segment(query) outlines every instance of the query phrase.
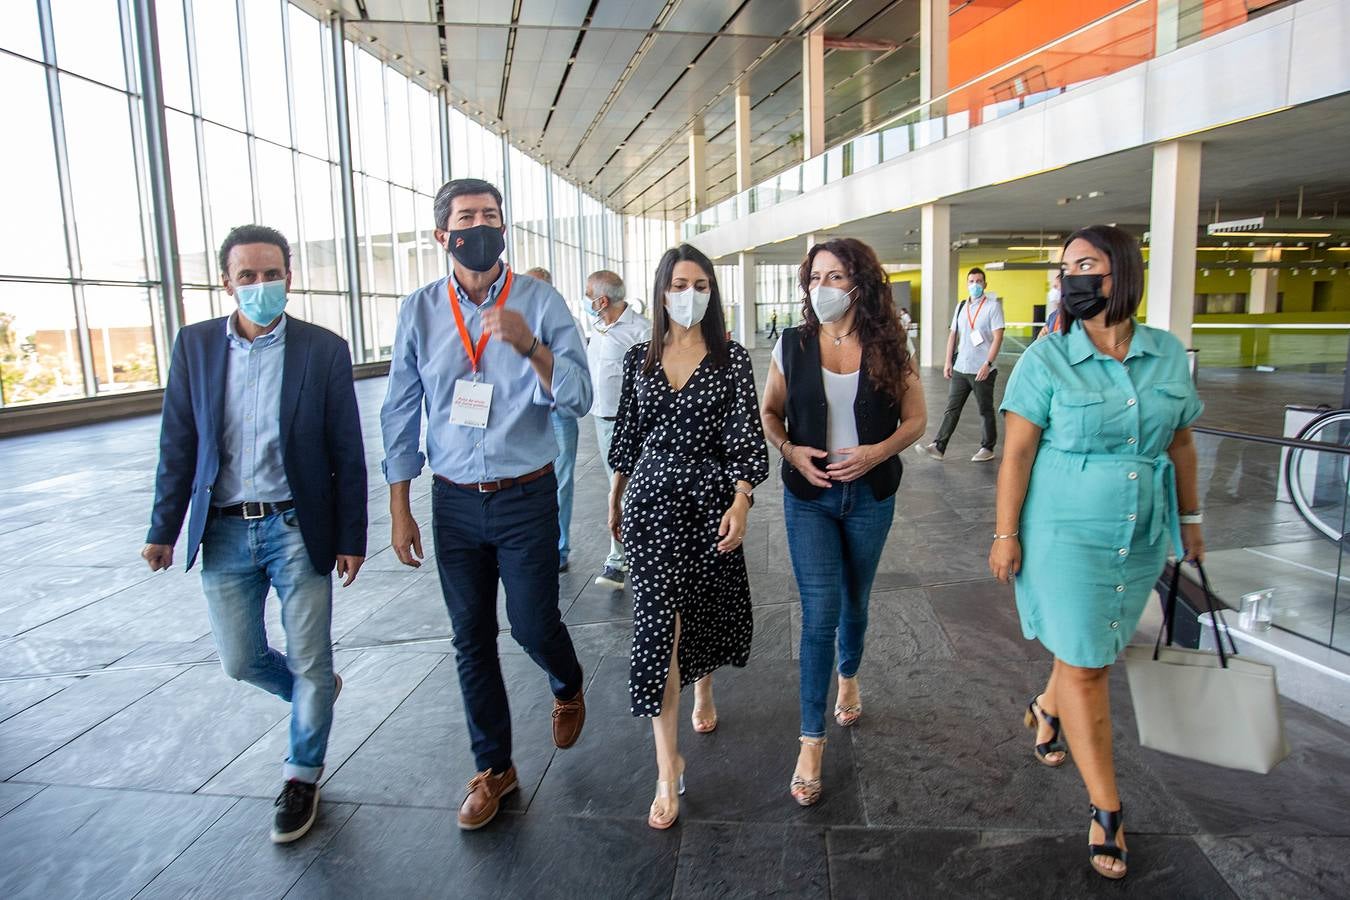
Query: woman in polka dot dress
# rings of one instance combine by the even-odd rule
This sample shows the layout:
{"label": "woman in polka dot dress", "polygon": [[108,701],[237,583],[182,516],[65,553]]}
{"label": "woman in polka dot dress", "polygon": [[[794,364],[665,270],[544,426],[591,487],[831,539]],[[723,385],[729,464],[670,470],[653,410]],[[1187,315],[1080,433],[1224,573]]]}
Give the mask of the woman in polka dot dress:
{"label": "woman in polka dot dress", "polygon": [[611,530],[628,550],[634,606],[634,630],[630,667],[631,710],[634,716],[653,717],[659,781],[648,821],[653,828],[669,828],[678,817],[678,794],[683,792],[684,763],[676,748],[680,688],[696,681],[695,728],[706,733],[717,718],[699,719],[699,709],[712,710],[710,673],[725,663],[743,667],[748,659],[753,627],[748,577],[741,548],[754,487],[767,477],[768,463],[749,355],[739,344],[728,341],[713,265],[698,249],[684,244],[665,253],[656,272],[653,295],[665,299],[653,309],[653,341],[631,347],[625,358],[623,385],[609,461],[614,471],[609,520]]}

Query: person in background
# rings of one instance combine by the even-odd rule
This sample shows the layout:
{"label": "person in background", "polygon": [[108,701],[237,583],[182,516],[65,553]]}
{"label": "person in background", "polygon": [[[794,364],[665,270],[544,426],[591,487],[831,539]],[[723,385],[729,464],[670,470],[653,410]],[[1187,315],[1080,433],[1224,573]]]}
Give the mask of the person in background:
{"label": "person in background", "polygon": [[[334,672],[331,635],[333,569],[349,587],[364,564],[367,533],[367,474],[349,347],[337,334],[284,314],[291,277],[289,243],[280,232],[260,225],[234,227],[218,251],[223,287],[239,307],[228,316],[185,326],[176,337],[163,404],[159,460],[151,525],[142,554],[153,572],[169,568],[185,515],[188,519],[187,568],[191,569],[200,548],[202,581],[214,642],[225,673],[271,693],[291,704],[289,752],[283,768],[283,788],[275,803],[270,840],[285,844],[306,835],[317,817],[321,776],[341,678]],[[277,589],[286,653],[269,648],[264,617],[268,589]]]}
{"label": "person in background", "polygon": [[912,358],[916,356],[915,349],[911,334],[911,330],[913,323],[911,313],[907,307],[902,307],[899,311],[899,319],[907,350]]}
{"label": "person in background", "polygon": [[[585,295],[588,303],[584,308],[592,318],[591,336],[587,345],[587,357],[594,390],[594,401],[591,412],[595,425],[600,457],[609,483],[614,479],[609,457],[623,381],[623,359],[629,348],[650,339],[651,325],[625,302],[626,288],[620,276],[612,271],[600,270],[588,276]],[[624,586],[628,566],[623,545],[617,537],[610,535],[610,551],[594,584],[620,591]]]}
{"label": "person in background", "polygon": [[775,338],[779,335],[778,322],[778,315],[776,310],[771,313],[771,325],[767,337],[771,339]]}
{"label": "person in background", "polygon": [[[1129,642],[1172,547],[1187,560],[1203,561],[1202,515],[1198,506],[1197,455],[1190,427],[1203,410],[1191,379],[1184,344],[1167,332],[1142,325],[1134,319],[1144,288],[1144,266],[1137,241],[1119,228],[1098,225],[1071,234],[1064,247],[1060,330],[1028,347],[1013,372],[1002,403],[1008,438],[998,480],[995,531],[989,557],[990,570],[1001,582],[1013,581],[1024,637],[1038,639],[1055,658],[1045,690],[1031,699],[1023,720],[1036,731],[1035,756],[1044,766],[1059,767],[1071,749],[1090,801],[1089,860],[1101,876],[1117,880],[1127,873],[1122,809],[1113,760],[1108,678],[1111,665]],[[1061,725],[1069,747],[1060,743]]]}
{"label": "person in background", "polygon": [[[558,482],[557,496],[559,527],[559,573],[566,573],[570,567],[570,525],[573,509],[575,468],[579,430],[577,418],[566,415],[555,404],[550,413],[550,419],[559,450],[554,461],[554,471]],[[543,267],[533,267],[522,273],[552,286],[551,273]],[[574,318],[579,334],[584,333]]]}
{"label": "person in background", "polygon": [[1038,340],[1057,330],[1060,309],[1061,287],[1061,273],[1056,271],[1050,281],[1050,287],[1047,292],[1046,315],[1046,320],[1045,324],[1037,335]]}
{"label": "person in background", "polygon": [[690,245],[683,244],[664,253],[655,275],[653,296],[665,299],[653,308],[653,340],[633,346],[625,356],[619,408],[609,460],[614,471],[609,520],[613,536],[624,543],[630,559],[634,625],[629,684],[632,715],[652,718],[658,770],[657,790],[647,818],[650,828],[669,829],[678,818],[678,797],[684,791],[684,761],[678,752],[678,710],[682,686],[695,682],[695,730],[712,731],[718,723],[712,701],[711,672],[728,663],[742,668],[748,662],[753,626],[750,587],[742,546],[755,486],[767,478],[768,460],[759,420],[750,354],[739,344],[727,341],[719,290],[711,260]]}
{"label": "person in background", "polygon": [[871,586],[894,518],[895,496],[904,470],[899,454],[920,438],[926,426],[926,407],[918,373],[907,350],[884,271],[872,248],[857,240],[844,237],[813,246],[799,270],[803,325],[786,329],[775,347],[761,410],[764,431],[783,456],[784,510],[789,551],[801,598],[800,676],[801,744],[790,786],[791,796],[804,807],[820,799],[826,704],[838,646],[836,721],[842,728],[854,725],[863,714],[858,677],[863,654]]}
{"label": "person in background", "polygon": [[971,460],[980,462],[992,460],[997,439],[997,425],[993,399],[997,372],[997,358],[1004,338],[1005,324],[1003,309],[999,298],[986,290],[987,281],[984,271],[977,267],[969,270],[967,282],[968,298],[960,303],[953,318],[944,359],[944,377],[951,382],[946,410],[936,439],[922,449],[933,459],[943,459],[947,445],[958,424],[964,406],[973,391],[982,421],[981,445]]}
{"label": "person in background", "polygon": [[[420,530],[410,507],[411,485],[428,457],[432,468],[432,520],[435,560],[452,628],[459,682],[476,769],[457,817],[461,830],[481,829],[497,816],[502,798],[519,787],[512,757],[512,721],[498,654],[497,585],[502,582],[511,635],[546,674],[554,701],[551,714],[553,743],[562,750],[576,744],[585,722],[582,669],[559,609],[556,479],[552,467],[558,449],[547,415],[555,407],[576,419],[591,406],[592,390],[580,335],[559,293],[538,278],[518,277],[499,259],[506,245],[499,190],[484,180],[464,178],[445,183],[434,198],[435,239],[451,257],[451,273],[411,293],[400,308],[381,421],[385,453],[381,468],[390,487],[391,549],[404,566],[419,568],[423,554]],[[427,411],[427,456],[419,450],[423,404]]]}

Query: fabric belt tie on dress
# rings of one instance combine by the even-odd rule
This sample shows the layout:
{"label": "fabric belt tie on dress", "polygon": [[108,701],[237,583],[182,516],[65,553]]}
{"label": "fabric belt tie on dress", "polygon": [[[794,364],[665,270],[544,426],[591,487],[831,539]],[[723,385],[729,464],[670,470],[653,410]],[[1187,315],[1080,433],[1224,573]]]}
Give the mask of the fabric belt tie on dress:
{"label": "fabric belt tie on dress", "polygon": [[552,461],[539,469],[517,477],[477,483],[458,483],[438,474],[434,475],[436,479],[448,485],[464,490],[482,493],[491,493],[532,482],[553,472],[554,468]]}
{"label": "fabric belt tie on dress", "polygon": [[[1165,534],[1171,538],[1176,553],[1180,555],[1183,549],[1178,518],[1178,503],[1174,463],[1165,452],[1157,457],[1117,454],[1085,454],[1066,451],[1055,451],[1068,458],[1075,460],[1079,468],[1085,468],[1091,463],[1124,464],[1150,468],[1155,500],[1148,526],[1150,543],[1155,542]],[[1140,471],[1140,477],[1146,476]]]}

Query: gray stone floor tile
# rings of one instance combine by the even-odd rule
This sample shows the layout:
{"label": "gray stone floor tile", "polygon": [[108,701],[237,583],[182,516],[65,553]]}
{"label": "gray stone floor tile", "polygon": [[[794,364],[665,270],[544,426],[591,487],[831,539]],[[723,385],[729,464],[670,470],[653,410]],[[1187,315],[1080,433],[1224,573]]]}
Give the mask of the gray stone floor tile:
{"label": "gray stone floor tile", "polygon": [[0,637],[16,635],[64,616],[148,578],[150,574],[148,570],[138,574],[129,569],[109,570],[90,566],[36,566],[18,568],[4,577],[4,595],[0,602]]}
{"label": "gray stone floor tile", "polygon": [[0,782],[0,817],[2,817],[43,790],[44,785],[6,782]]}
{"label": "gray stone floor tile", "polygon": [[25,771],[24,778],[48,783],[190,792],[201,787],[289,712],[288,706],[279,699],[249,685],[229,679],[215,666],[188,667],[182,674],[107,719]]}
{"label": "gray stone floor tile", "polygon": [[920,829],[894,831],[882,829],[831,829],[827,835],[831,884],[834,897],[863,898],[1076,898],[1096,896],[1128,896],[1208,900],[1235,896],[1190,836],[1130,835],[1129,876],[1118,882],[1110,882],[1095,873],[1087,863],[1085,814],[1082,834]]}
{"label": "gray stone floor tile", "polygon": [[929,586],[925,589],[933,610],[957,657],[969,661],[983,660],[995,666],[1006,660],[1043,661],[1048,665],[1052,657],[1037,641],[1023,638],[1011,585],[1001,584],[991,578],[979,581]]}
{"label": "gray stone floor tile", "polygon": [[551,819],[539,816],[505,813],[481,831],[461,832],[456,826],[454,811],[363,806],[355,812],[288,895],[288,899],[450,896],[508,900],[568,897],[670,898],[680,838],[679,826],[663,833],[614,819]]}
{"label": "gray stone floor tile", "polygon": [[1306,900],[1343,898],[1350,883],[1350,837],[1290,837],[1278,835],[1261,834],[1249,836],[1196,835],[1195,839],[1215,868],[1225,879],[1237,895],[1245,900],[1286,900],[1290,898],[1302,898]]}
{"label": "gray stone floor tile", "polygon": [[0,723],[38,703],[70,685],[70,680],[55,678],[34,678],[0,683]]}
{"label": "gray stone floor tile", "polygon": [[226,900],[248,897],[281,897],[292,887],[346,823],[357,808],[353,805],[324,802],[321,796],[319,815],[311,831],[299,841],[284,846],[270,843],[269,831],[275,810],[270,800],[244,799],[238,801],[136,896],[137,900],[177,900],[181,898],[220,898]]}
{"label": "gray stone floor tile", "polygon": [[[1053,770],[1039,764],[1031,753],[1035,735],[1021,723],[1026,703],[1048,675],[1048,667],[1031,662],[998,666],[956,661],[915,665],[870,676],[864,687],[865,715],[852,734],[868,824],[901,827],[940,827],[970,829],[1059,829],[1076,820],[1087,803],[1085,791],[1072,764]],[[1118,777],[1134,832],[1188,833],[1197,830],[1194,818],[1172,794],[1173,784],[1144,765],[1135,739],[1117,728],[1115,746]],[[886,704],[866,705],[867,696],[887,697]]]}
{"label": "gray stone floor tile", "polygon": [[[863,822],[852,749],[846,739],[831,742],[825,756],[823,800],[814,807],[802,810],[789,796],[788,787],[798,750],[799,714],[796,692],[787,686],[795,684],[797,666],[789,661],[763,660],[744,670],[721,668],[713,678],[720,726],[711,734],[694,734],[689,719],[692,708],[692,688],[683,691],[679,723],[679,747],[686,761],[687,794],[681,800],[681,820],[825,825]],[[628,660],[606,658],[587,693],[587,732],[575,749],[557,755],[530,806],[530,814],[612,816],[643,822],[655,792],[656,766],[650,720],[629,715]]]}
{"label": "gray stone floor tile", "polygon": [[690,822],[681,825],[682,837],[673,898],[677,900],[711,900],[717,898],[773,897],[778,898],[829,898],[829,875],[826,854],[825,829],[813,827],[774,825],[760,823],[736,824]]}
{"label": "gray stone floor tile", "polygon": [[86,638],[63,638],[29,635],[0,639],[0,678],[55,674],[100,669],[127,655],[148,640],[148,636],[143,634],[138,637],[118,639]]}
{"label": "gray stone floor tile", "polygon": [[[335,663],[344,680],[343,691],[336,703],[325,763],[325,780],[330,779],[366,739],[379,727],[438,664],[439,658],[433,655],[371,651],[359,653],[337,653]],[[288,755],[289,739],[289,718],[288,714],[201,788],[200,792],[259,797],[275,796],[280,783],[282,764]]]}
{"label": "gray stone floor tile", "polygon": [[[44,700],[0,723],[0,779],[9,779],[53,753],[57,752],[86,732],[134,703],[181,673],[175,668],[100,674],[69,680],[63,689]],[[119,758],[126,750],[118,747],[114,752]]]}
{"label": "gray stone floor tile", "polygon": [[[465,785],[475,773],[454,660],[446,657],[327,781],[327,795],[335,800],[457,809],[463,798]],[[513,758],[523,791],[505,801],[508,808],[524,807],[555,755],[551,734],[551,713],[553,698],[545,675],[524,653],[501,654],[501,662],[508,689],[513,727]],[[595,747],[590,729],[593,719],[588,715],[588,726],[577,746],[562,755],[574,755]]]}
{"label": "gray stone floor tile", "polygon": [[225,798],[209,798],[178,794],[96,790],[52,786],[0,819],[0,897],[45,899],[57,897],[102,898],[132,897],[168,866],[236,801]]}

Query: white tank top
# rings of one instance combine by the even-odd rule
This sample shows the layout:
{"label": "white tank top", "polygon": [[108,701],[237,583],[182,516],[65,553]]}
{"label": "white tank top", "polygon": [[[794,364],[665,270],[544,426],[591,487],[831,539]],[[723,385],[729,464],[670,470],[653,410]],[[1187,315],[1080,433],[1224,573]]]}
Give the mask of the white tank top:
{"label": "white tank top", "polygon": [[[821,370],[827,405],[827,447],[827,464],[842,460],[836,450],[858,446],[858,436],[854,408],[858,388],[859,370],[846,374],[835,373],[822,366]],[[780,336],[772,352],[773,362],[783,374],[782,351],[782,339]]]}

